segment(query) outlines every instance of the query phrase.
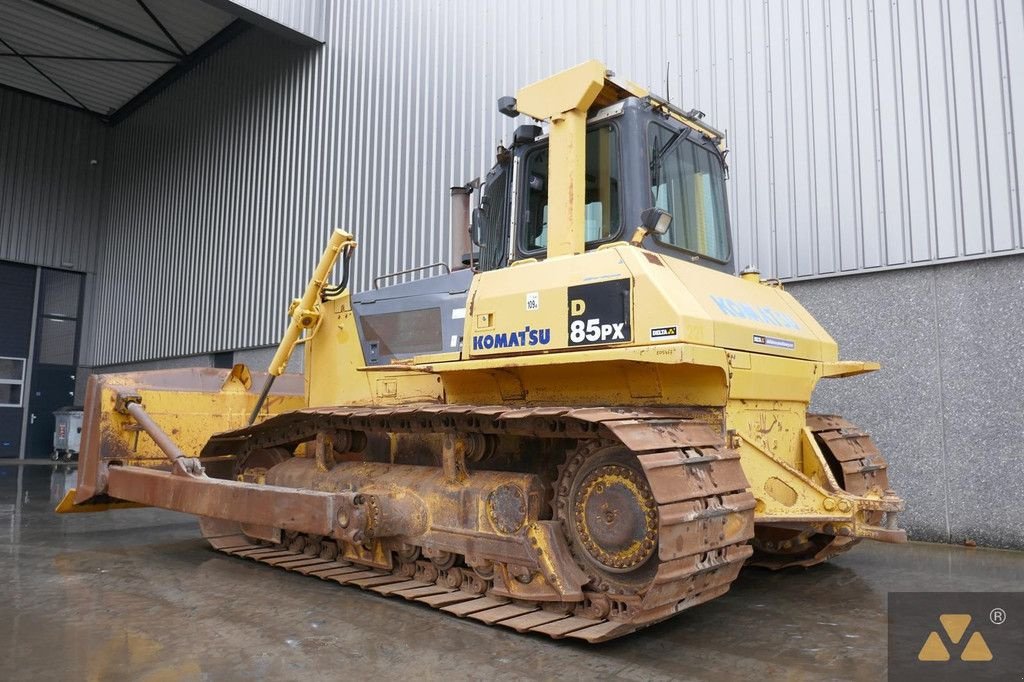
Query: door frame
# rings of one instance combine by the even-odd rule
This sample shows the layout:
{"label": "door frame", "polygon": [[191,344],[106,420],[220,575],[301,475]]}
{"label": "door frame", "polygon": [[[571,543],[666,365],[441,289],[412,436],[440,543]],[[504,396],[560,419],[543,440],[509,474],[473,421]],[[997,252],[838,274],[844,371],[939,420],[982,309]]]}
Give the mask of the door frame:
{"label": "door frame", "polygon": [[26,451],[29,422],[33,369],[35,362],[35,350],[39,315],[38,311],[40,295],[42,271],[41,267],[35,265],[35,279],[28,354],[25,371],[25,380],[23,385],[22,418],[22,425],[18,459],[24,460],[26,456]]}

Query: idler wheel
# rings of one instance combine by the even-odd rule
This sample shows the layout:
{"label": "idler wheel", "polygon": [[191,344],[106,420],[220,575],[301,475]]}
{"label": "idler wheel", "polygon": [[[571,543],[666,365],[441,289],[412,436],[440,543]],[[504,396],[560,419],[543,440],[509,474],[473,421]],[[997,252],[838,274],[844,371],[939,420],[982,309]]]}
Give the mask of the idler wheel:
{"label": "idler wheel", "polygon": [[592,582],[599,590],[615,592],[634,592],[648,583],[658,563],[653,559],[658,546],[658,518],[656,502],[635,456],[626,448],[619,446],[606,446],[599,449],[584,445],[563,467],[556,489],[556,509],[573,553],[581,565],[592,577]]}
{"label": "idler wheel", "polygon": [[288,449],[281,447],[259,448],[251,450],[236,461],[233,476],[237,480],[250,479],[249,482],[264,484],[266,472],[274,466],[292,458],[292,453]]}

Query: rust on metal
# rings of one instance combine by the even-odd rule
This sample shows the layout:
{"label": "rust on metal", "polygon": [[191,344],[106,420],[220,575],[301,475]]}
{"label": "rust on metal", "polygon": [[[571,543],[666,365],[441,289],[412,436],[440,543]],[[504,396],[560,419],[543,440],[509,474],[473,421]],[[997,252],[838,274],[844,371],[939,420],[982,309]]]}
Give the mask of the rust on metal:
{"label": "rust on metal", "polygon": [[[310,442],[309,457],[290,457],[261,473],[265,489],[327,494],[359,493],[371,500],[361,545],[326,528],[289,532],[277,542],[238,544],[244,529],[212,528],[215,546],[227,552],[384,594],[417,600],[450,613],[520,630],[596,642],[619,636],[724,593],[750,554],[754,505],[736,455],[712,426],[692,420],[683,410],[555,407],[512,409],[499,406],[416,405],[372,408],[316,408],[282,415],[250,428],[226,432],[213,438],[203,453],[244,452],[255,470],[273,453]],[[336,442],[323,435],[345,432],[362,435],[344,441],[372,443],[379,434],[444,433],[440,441],[409,441],[419,447],[435,446],[439,460],[432,466],[396,463],[396,456],[420,462],[421,456],[390,450],[383,461],[348,461]],[[528,457],[533,448],[562,455],[564,462],[548,486],[537,475],[489,469],[507,458]],[[331,565],[321,573],[315,559]],[[241,464],[243,480],[250,470]]]}

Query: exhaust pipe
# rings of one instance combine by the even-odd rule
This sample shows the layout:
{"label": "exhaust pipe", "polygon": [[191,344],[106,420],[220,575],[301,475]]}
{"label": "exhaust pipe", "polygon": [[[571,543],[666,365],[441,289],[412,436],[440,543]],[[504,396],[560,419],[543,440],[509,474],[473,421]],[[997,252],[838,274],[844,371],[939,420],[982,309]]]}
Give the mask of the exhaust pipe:
{"label": "exhaust pipe", "polygon": [[[471,266],[473,248],[470,231],[471,195],[473,191],[473,183],[464,186],[450,187],[451,207],[451,246],[450,267],[452,271],[463,269]],[[467,255],[470,262],[464,262]]]}

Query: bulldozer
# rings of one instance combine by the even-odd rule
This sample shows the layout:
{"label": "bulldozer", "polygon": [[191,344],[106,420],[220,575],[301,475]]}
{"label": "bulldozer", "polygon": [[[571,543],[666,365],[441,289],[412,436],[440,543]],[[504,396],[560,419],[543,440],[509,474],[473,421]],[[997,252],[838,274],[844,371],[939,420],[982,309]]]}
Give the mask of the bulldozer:
{"label": "bulldozer", "polygon": [[[779,283],[749,268],[736,275],[726,194],[726,138],[695,110],[685,111],[590,60],[521,89],[497,102],[500,113],[536,122],[518,127],[483,180],[452,189],[452,260],[437,274],[402,271],[405,281],[352,293],[349,282],[356,237],[335,229],[303,293],[288,307],[288,325],[267,372],[203,368],[90,376],[87,386],[78,484],[57,507],[63,513],[150,505],[197,515],[203,537],[219,552],[438,608],[446,613],[524,632],[596,643],[626,635],[725,594],[745,565],[780,569],[821,564],[865,539],[906,542],[896,520],[905,503],[889,487],[886,463],[867,433],[840,417],[807,413],[818,380],[855,376],[880,368],[876,362],[839,360],[837,343]],[[288,359],[301,345],[304,374],[286,373]]]}

